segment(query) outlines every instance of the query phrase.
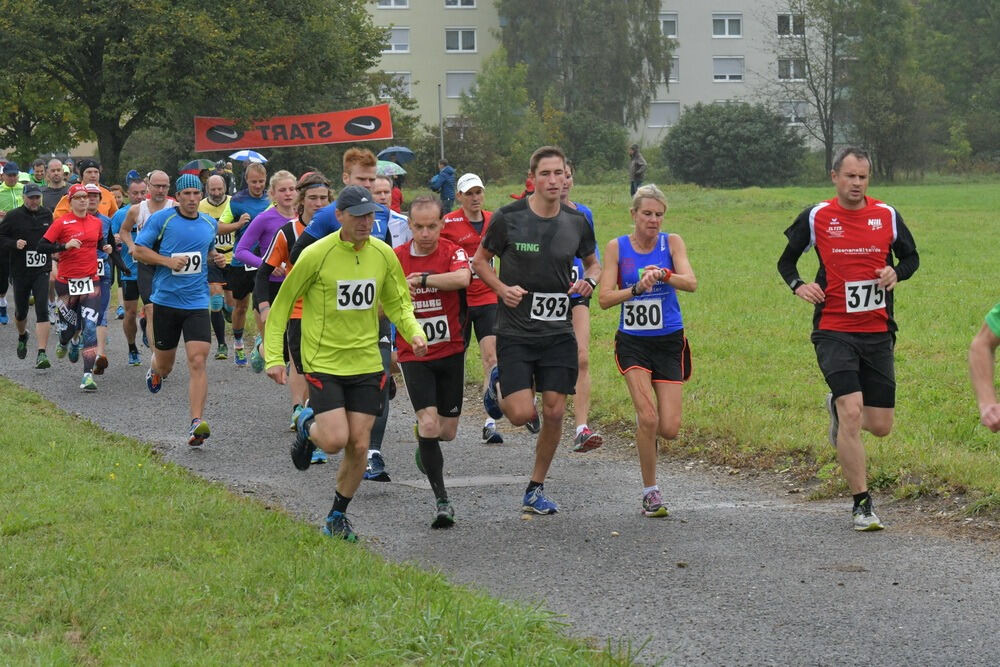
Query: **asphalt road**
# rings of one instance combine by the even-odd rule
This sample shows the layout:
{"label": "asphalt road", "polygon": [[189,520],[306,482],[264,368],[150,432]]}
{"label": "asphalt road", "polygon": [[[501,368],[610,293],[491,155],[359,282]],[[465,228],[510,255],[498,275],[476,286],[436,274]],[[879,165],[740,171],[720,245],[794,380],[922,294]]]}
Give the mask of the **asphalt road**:
{"label": "asphalt road", "polygon": [[[671,515],[666,519],[646,519],[639,514],[639,465],[624,442],[581,456],[561,447],[545,489],[561,507],[559,515],[523,520],[518,508],[533,454],[533,438],[522,429],[505,428],[503,446],[480,444],[481,406],[470,389],[458,441],[444,445],[447,479],[459,522],[451,531],[431,531],[432,496],[413,461],[412,413],[403,389],[394,401],[385,450],[392,483],[364,482],[349,511],[365,547],[388,558],[442,571],[452,581],[480,588],[498,597],[540,605],[564,616],[570,633],[604,642],[630,642],[642,662],[693,665],[933,665],[994,665],[1000,662],[1000,571],[995,543],[959,539],[914,527],[905,510],[877,500],[876,508],[889,530],[861,535],[850,529],[849,501],[809,502],[766,485],[719,474],[682,462],[660,461],[659,478]],[[299,473],[289,460],[288,406],[284,389],[230,361],[211,360],[207,417],[213,432],[202,452],[187,448],[186,372],[183,355],[159,395],[149,395],[144,384],[145,367],[127,368],[121,328],[113,322],[111,364],[94,395],[78,391],[82,367],[51,356],[53,369],[35,372],[32,351],[24,362],[16,359],[14,324],[0,327],[0,374],[105,427],[152,443],[165,458],[271,505],[279,505],[317,527],[331,505],[336,461]]]}

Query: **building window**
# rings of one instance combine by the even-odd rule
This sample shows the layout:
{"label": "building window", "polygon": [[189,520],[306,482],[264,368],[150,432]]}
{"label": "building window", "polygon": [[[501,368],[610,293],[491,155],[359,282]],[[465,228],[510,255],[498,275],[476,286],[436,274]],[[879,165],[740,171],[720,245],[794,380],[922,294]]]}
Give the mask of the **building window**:
{"label": "building window", "polygon": [[409,8],[409,0],[377,0],[377,8],[382,9],[405,9]]}
{"label": "building window", "polygon": [[736,82],[743,81],[744,77],[744,58],[741,56],[736,57],[729,56],[725,57],[713,57],[713,80],[717,82]]}
{"label": "building window", "polygon": [[797,58],[778,58],[778,76],[779,80],[788,81],[801,81],[806,79],[806,70],[805,59]]}
{"label": "building window", "polygon": [[673,126],[678,120],[680,115],[680,102],[658,101],[651,102],[647,122],[647,127],[654,128],[661,128]]}
{"label": "building window", "polygon": [[805,36],[805,18],[803,14],[777,14],[777,31],[779,36]]}
{"label": "building window", "polygon": [[476,0],[445,0],[444,4],[446,8],[476,8]]}
{"label": "building window", "polygon": [[453,53],[476,53],[476,29],[472,28],[453,28],[451,29],[446,29],[446,52]]}
{"label": "building window", "polygon": [[[399,88],[405,97],[411,97],[411,72],[385,72],[385,74],[392,78],[394,82],[398,84]],[[380,92],[379,97],[383,99],[391,98],[388,91],[384,86]]]}
{"label": "building window", "polygon": [[713,30],[713,37],[718,38],[735,38],[742,37],[742,14],[713,14],[712,18]]}
{"label": "building window", "polygon": [[667,83],[675,83],[679,82],[679,57],[673,56],[670,60],[670,70],[667,79]]}
{"label": "building window", "polygon": [[801,124],[805,122],[808,109],[808,104],[803,101],[784,101],[779,104],[779,114],[785,117],[788,124]]}
{"label": "building window", "polygon": [[445,77],[446,98],[460,98],[463,93],[468,93],[475,83],[476,77],[476,72],[446,72]]}
{"label": "building window", "polygon": [[677,38],[678,34],[678,17],[677,13],[660,13],[659,18],[662,36],[672,38]]}
{"label": "building window", "polygon": [[388,33],[387,42],[383,48],[383,53],[408,53],[410,50],[410,32],[409,28],[391,28]]}

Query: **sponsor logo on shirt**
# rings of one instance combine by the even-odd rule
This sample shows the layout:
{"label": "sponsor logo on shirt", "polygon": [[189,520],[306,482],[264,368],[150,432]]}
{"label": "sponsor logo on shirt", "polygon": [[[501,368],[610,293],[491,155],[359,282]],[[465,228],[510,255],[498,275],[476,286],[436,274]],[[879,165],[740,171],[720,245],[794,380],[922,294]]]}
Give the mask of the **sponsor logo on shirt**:
{"label": "sponsor logo on shirt", "polygon": [[876,231],[882,229],[882,221],[877,218],[873,219],[868,219],[868,225],[872,231]]}
{"label": "sponsor logo on shirt", "polygon": [[868,246],[870,247],[852,248],[832,248],[831,252],[835,254],[880,254],[886,251],[876,246]]}
{"label": "sponsor logo on shirt", "polygon": [[517,250],[523,252],[540,252],[540,243],[515,242],[514,245]]}
{"label": "sponsor logo on shirt", "polygon": [[844,236],[844,232],[843,228],[841,224],[837,218],[832,218],[826,230],[829,238],[841,238]]}

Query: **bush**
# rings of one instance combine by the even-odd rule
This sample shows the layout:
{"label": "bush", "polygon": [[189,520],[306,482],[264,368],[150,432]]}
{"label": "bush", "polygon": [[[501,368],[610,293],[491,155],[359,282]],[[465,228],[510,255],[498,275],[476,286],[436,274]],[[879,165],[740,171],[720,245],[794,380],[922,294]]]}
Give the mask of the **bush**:
{"label": "bush", "polygon": [[739,104],[699,104],[686,108],[679,121],[669,132],[662,144],[662,153],[673,175],[681,181],[711,187],[773,186],[786,183],[797,175],[804,152],[804,141],[797,131],[787,125],[784,118],[761,105]]}
{"label": "bush", "polygon": [[564,114],[559,118],[559,129],[565,143],[561,146],[568,156],[581,169],[595,173],[624,167],[627,157],[628,134],[626,128],[621,125],[605,121],[589,111],[577,111]]}

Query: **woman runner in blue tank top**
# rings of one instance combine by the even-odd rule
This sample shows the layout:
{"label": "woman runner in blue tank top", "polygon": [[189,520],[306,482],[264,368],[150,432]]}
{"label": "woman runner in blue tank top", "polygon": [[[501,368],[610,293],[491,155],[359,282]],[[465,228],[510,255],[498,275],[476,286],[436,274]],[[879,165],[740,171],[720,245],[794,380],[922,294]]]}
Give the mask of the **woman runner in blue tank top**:
{"label": "woman runner in blue tank top", "polygon": [[690,375],[690,355],[677,298],[677,290],[695,292],[697,281],[688,259],[685,245],[680,236],[660,231],[667,204],[665,196],[654,184],[639,187],[633,199],[631,213],[634,223],[634,233],[611,240],[606,247],[598,302],[604,310],[620,304],[621,314],[615,341],[615,357],[635,407],[637,419],[636,440],[643,486],[642,513],[651,517],[668,516],[656,481],[657,435],[673,440],[679,431],[682,403],[682,384]]}

